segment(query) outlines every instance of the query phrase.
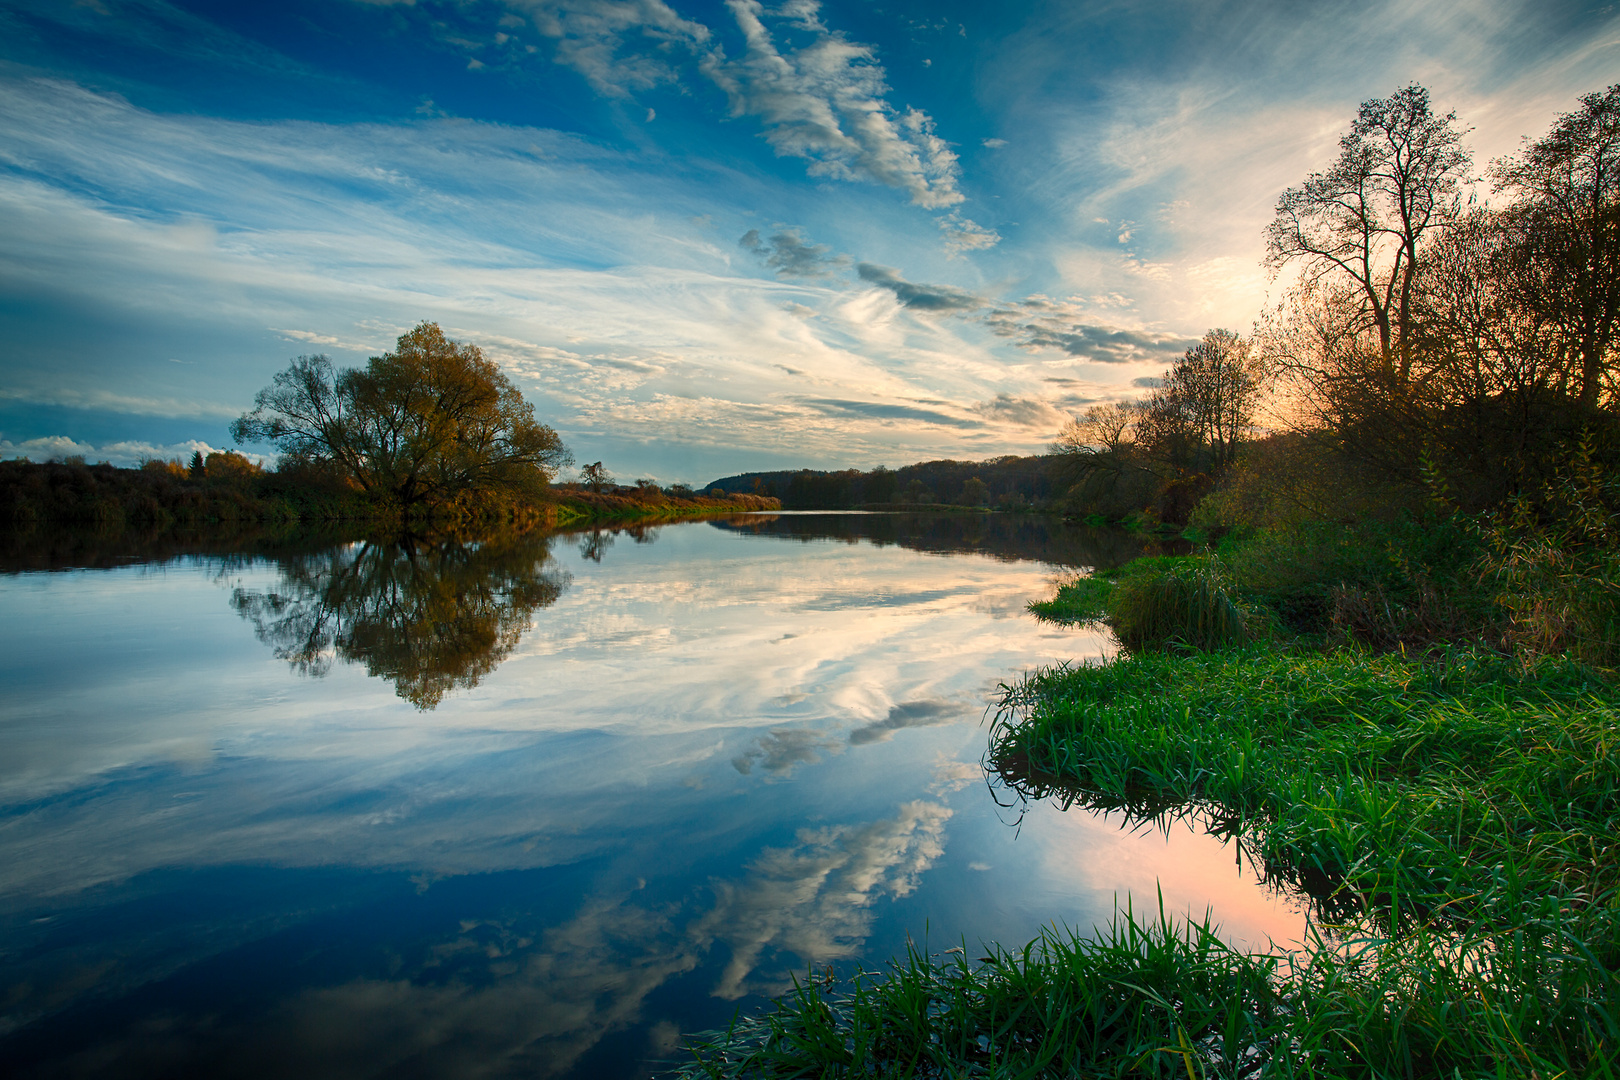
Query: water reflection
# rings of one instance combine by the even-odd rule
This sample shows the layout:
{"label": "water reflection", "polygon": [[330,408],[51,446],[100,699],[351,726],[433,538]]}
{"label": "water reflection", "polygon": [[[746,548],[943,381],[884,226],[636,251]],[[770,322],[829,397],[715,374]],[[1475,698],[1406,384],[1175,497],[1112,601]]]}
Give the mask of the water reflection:
{"label": "water reflection", "polygon": [[[720,1025],[813,964],[882,961],[931,932],[935,948],[1027,939],[1048,922],[1089,927],[1130,894],[1198,915],[1211,903],[1235,940],[1260,941],[1286,924],[1208,835],[1131,836],[1087,814],[1034,813],[1015,834],[983,792],[984,708],[997,685],[1029,667],[1096,655],[1108,646],[1097,633],[1038,624],[1022,607],[1047,592],[1056,566],[1014,554],[1045,550],[1071,566],[1104,561],[1108,542],[1029,536],[1038,522],[898,522],[786,516],[483,542],[241,543],[228,554],[126,565],[141,553],[99,549],[104,571],[0,576],[0,959],[0,1075],[495,1076],[646,1077],[648,1057],[673,1056],[675,1033]],[[425,716],[411,692],[437,687],[438,710]],[[292,678],[300,662],[327,676]]]}
{"label": "water reflection", "polygon": [[750,514],[711,522],[714,528],[807,543],[832,540],[850,544],[865,542],[880,547],[891,545],[934,554],[975,554],[1003,561],[1037,561],[1064,567],[1113,568],[1145,554],[1173,553],[1189,547],[1184,540],[1151,537],[1118,529],[1055,526],[1051,519],[1034,515],[959,513],[870,514],[860,513]]}
{"label": "water reflection", "polygon": [[1079,811],[1096,815],[1100,821],[1117,820],[1122,831],[1151,831],[1166,835],[1179,828],[1198,832],[1230,847],[1239,866],[1246,864],[1256,873],[1258,884],[1292,905],[1306,909],[1320,928],[1344,925],[1377,905],[1376,899],[1346,889],[1342,880],[1325,873],[1311,862],[1279,859],[1264,853],[1264,822],[1244,819],[1213,803],[1180,801],[1154,795],[1125,795],[1085,788],[1032,766],[1025,755],[1012,753],[997,756],[990,761],[991,789],[1000,804],[1020,816],[1039,803],[1051,803],[1064,812]]}
{"label": "water reflection", "polygon": [[553,537],[529,533],[487,538],[476,542],[406,537],[388,541],[367,541],[311,554],[290,555],[274,560],[282,579],[271,591],[236,587],[230,601],[239,614],[253,624],[257,636],[302,675],[323,676],[336,658],[364,665],[370,675],[393,681],[398,695],[423,710],[433,710],[451,689],[473,687],[511,653],[537,610],[553,605],[572,581],[567,573],[551,565]]}

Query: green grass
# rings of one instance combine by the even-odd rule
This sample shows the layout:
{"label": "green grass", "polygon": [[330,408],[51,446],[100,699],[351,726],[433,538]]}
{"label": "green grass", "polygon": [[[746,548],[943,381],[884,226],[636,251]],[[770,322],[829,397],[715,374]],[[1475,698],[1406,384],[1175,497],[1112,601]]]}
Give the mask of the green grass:
{"label": "green grass", "polygon": [[1242,604],[1235,596],[1226,568],[1218,557],[1208,554],[1200,556],[1154,556],[1141,558],[1113,571],[1076,578],[1060,585],[1053,600],[1028,604],[1030,611],[1045,620],[1061,624],[1107,623],[1128,650],[1160,649],[1203,650],[1226,648],[1264,635],[1271,622],[1268,612]]}
{"label": "green grass", "polygon": [[1565,893],[1584,908],[1615,905],[1620,867],[1620,692],[1576,665],[1547,663],[1528,675],[1501,659],[1465,654],[1437,664],[1343,651],[1319,655],[1255,649],[1221,656],[1145,652],[1104,665],[1045,670],[1008,691],[993,739],[991,765],[1036,797],[1064,793],[1088,806],[1155,812],[1166,807],[1189,807],[1244,834],[1271,866],[1334,883],[1332,895],[1400,913],[1421,914],[1444,906],[1451,918],[1464,918],[1516,890]]}
{"label": "green grass", "polygon": [[970,961],[962,949],[935,956],[913,947],[885,973],[858,973],[846,981],[808,978],[779,1000],[773,1012],[740,1021],[727,1033],[713,1033],[681,1075],[689,1077],[800,1077],[1113,1076],[1170,1077],[1201,1075],[1206,1059],[1241,1060],[1274,1027],[1281,1002],[1273,980],[1275,960],[1245,956],[1226,947],[1208,925],[1175,925],[1160,909],[1157,919],[1138,919],[1130,910],[1086,937],[1051,930],[1017,951],[992,946],[988,955]]}
{"label": "green grass", "polygon": [[1103,621],[1108,613],[1108,600],[1114,588],[1114,581],[1106,575],[1095,574],[1075,578],[1060,585],[1053,600],[1031,602],[1027,609],[1043,620],[1063,625],[1085,624]]}
{"label": "green grass", "polygon": [[1434,663],[1347,651],[1301,654],[1254,646],[1221,654],[1146,652],[1096,667],[1052,668],[1008,689],[992,737],[990,764],[1024,795],[1142,817],[1186,813],[1239,840],[1273,879],[1303,889],[1313,902],[1317,935],[1302,952],[1247,956],[1224,947],[1207,927],[1137,921],[1130,915],[1088,937],[1048,934],[1020,950],[993,949],[979,961],[910,955],[883,974],[857,976],[844,992],[809,981],[780,1001],[775,1012],[699,1044],[689,1076],[1298,1076],[1331,1077],[1613,1076],[1620,1029],[1620,693],[1579,665],[1549,662],[1527,671],[1498,658],[1462,653]]}

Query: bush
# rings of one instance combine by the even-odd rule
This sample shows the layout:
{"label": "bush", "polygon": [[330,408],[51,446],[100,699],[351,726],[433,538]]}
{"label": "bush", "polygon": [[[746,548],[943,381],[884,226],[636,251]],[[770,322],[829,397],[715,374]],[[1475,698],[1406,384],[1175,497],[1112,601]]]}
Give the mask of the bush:
{"label": "bush", "polygon": [[1251,641],[1250,617],[1231,597],[1223,568],[1215,556],[1172,560],[1165,568],[1150,567],[1122,574],[1108,601],[1109,619],[1122,645],[1133,651],[1168,648],[1212,651]]}

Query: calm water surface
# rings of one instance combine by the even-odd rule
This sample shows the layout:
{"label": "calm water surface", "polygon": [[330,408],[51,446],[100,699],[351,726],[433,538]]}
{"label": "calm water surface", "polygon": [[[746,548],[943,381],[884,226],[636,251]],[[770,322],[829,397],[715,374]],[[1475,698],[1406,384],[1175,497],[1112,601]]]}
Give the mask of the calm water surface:
{"label": "calm water surface", "polygon": [[0,1069],[13,1076],[646,1076],[676,1052],[679,1033],[722,1025],[814,964],[880,964],[912,938],[936,950],[994,940],[1020,943],[1052,923],[1087,929],[1124,902],[1215,915],[1233,941],[1297,938],[1304,918],[1235,863],[1233,850],[1187,828],[1123,830],[1119,820],[1036,805],[1016,828],[984,783],[985,713],[998,684],[1040,664],[1102,657],[1112,646],[1100,633],[1043,626],[1024,611],[1062,573],[1135,555],[1130,539],[1070,531],[1041,520],[783,515],[470,545],[297,545],[130,561],[102,551],[17,558],[0,590]]}

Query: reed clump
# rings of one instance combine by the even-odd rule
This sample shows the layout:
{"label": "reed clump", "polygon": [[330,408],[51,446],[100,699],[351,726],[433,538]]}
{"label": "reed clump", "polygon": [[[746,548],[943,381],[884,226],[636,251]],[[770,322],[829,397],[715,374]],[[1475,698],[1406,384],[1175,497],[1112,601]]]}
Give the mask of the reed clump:
{"label": "reed clump", "polygon": [[1283,1003],[1274,983],[1275,959],[1243,955],[1225,946],[1208,923],[1179,924],[1166,917],[1161,906],[1156,918],[1139,918],[1129,909],[1087,936],[1050,930],[1018,950],[990,946],[987,955],[970,960],[963,948],[933,955],[913,945],[884,972],[857,972],[843,981],[834,976],[797,981],[768,1014],[738,1020],[729,1031],[700,1036],[693,1061],[676,1071],[682,1077],[1082,1077],[1127,1075],[1164,1078],[1183,1077],[1206,1061],[1245,1062],[1274,1026]]}
{"label": "reed clump", "polygon": [[1121,645],[1132,651],[1159,649],[1212,651],[1227,648],[1267,636],[1269,620],[1265,612],[1238,599],[1227,568],[1216,554],[1188,557],[1156,556],[1139,559],[1114,571],[1080,577],[1061,585],[1053,600],[1029,604],[1030,610],[1040,617],[1059,623],[1103,622],[1112,627]]}

